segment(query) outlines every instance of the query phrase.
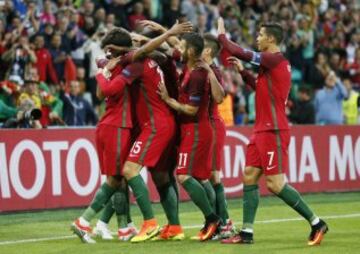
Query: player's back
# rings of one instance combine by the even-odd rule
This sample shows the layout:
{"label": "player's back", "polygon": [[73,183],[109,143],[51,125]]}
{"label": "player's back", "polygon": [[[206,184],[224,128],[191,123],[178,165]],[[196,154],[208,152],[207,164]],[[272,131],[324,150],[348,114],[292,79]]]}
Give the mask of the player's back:
{"label": "player's back", "polygon": [[262,61],[267,61],[267,67],[260,65],[259,75],[257,79],[255,99],[256,109],[255,132],[274,130],[287,130],[289,129],[287,117],[285,111],[287,101],[291,86],[291,68],[289,62],[279,51],[278,53],[262,53],[261,55],[264,60]]}
{"label": "player's back", "polygon": [[[133,128],[131,104],[132,103],[130,94],[129,87],[125,85],[121,91],[115,95],[109,96],[105,98],[106,105],[105,112],[103,116],[97,125],[105,124],[123,128]],[[119,64],[112,72],[111,80],[114,80],[121,72],[123,68]]]}
{"label": "player's back", "polygon": [[[145,58],[144,60],[139,61],[132,65],[133,69],[129,70],[126,68],[122,73],[126,75],[131,76],[134,81],[132,85],[135,106],[136,114],[137,119],[140,125],[145,124],[149,122],[154,125],[159,124],[163,121],[168,118],[174,118],[169,108],[165,102],[161,99],[157,92],[159,83],[162,79],[163,82],[163,75],[162,71],[157,63],[153,60],[149,58]],[[132,72],[131,74],[126,72],[128,71]]]}

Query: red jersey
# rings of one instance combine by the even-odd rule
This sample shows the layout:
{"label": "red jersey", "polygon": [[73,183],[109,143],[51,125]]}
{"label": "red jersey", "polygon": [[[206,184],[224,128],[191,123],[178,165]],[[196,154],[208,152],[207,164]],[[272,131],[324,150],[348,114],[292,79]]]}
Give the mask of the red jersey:
{"label": "red jersey", "polygon": [[178,97],[178,87],[177,87],[179,76],[178,74],[175,60],[171,57],[167,57],[167,59],[164,63],[160,65],[162,72],[163,70],[165,83],[169,96],[172,98],[177,99]]}
{"label": "red jersey", "polygon": [[150,123],[154,127],[162,122],[164,118],[173,117],[170,109],[164,101],[162,100],[157,92],[160,80],[164,80],[162,71],[157,63],[153,60],[149,58],[146,58],[142,60],[135,62],[127,67],[122,71],[122,75],[126,78],[129,83],[132,83],[132,89],[137,119],[140,125],[141,126]]}
{"label": "red jersey", "polygon": [[112,72],[112,76],[109,81],[100,73],[95,76],[102,92],[105,97],[106,106],[106,110],[104,115],[99,122],[98,125],[104,124],[124,128],[131,128],[133,127],[131,107],[131,97],[129,91],[129,87],[126,85],[127,81],[122,75],[118,75],[119,72],[122,71],[122,67],[119,65]]}
{"label": "red jersey", "polygon": [[[213,119],[221,119],[221,118],[218,111],[218,104],[212,99],[211,98],[210,105],[210,118]],[[224,88],[224,83],[219,67],[214,64],[210,65],[210,66],[214,73],[218,81],[223,88]]]}
{"label": "red jersey", "polygon": [[255,86],[255,101],[256,115],[254,131],[257,132],[272,130],[287,130],[289,129],[287,117],[285,112],[285,108],[291,85],[291,68],[289,63],[281,52],[273,53],[262,52],[262,53],[255,52],[243,49],[234,43],[228,40],[224,35],[220,35],[219,38],[220,43],[233,55],[242,60],[247,61],[259,66],[259,74]]}
{"label": "red jersey", "polygon": [[51,81],[55,84],[58,84],[58,78],[52,62],[52,57],[49,51],[45,48],[40,48],[42,49],[38,49],[34,52],[36,53],[37,61],[35,65],[38,71],[39,76],[39,80],[42,81],[47,82],[47,80],[50,76]]}
{"label": "red jersey", "polygon": [[191,116],[184,114],[180,114],[180,124],[188,123],[209,122],[209,114],[210,92],[210,86],[208,78],[208,73],[204,68],[199,68],[189,71],[186,66],[185,66],[182,74],[180,78],[179,97],[179,103],[186,104],[199,107],[197,114],[195,116]]}

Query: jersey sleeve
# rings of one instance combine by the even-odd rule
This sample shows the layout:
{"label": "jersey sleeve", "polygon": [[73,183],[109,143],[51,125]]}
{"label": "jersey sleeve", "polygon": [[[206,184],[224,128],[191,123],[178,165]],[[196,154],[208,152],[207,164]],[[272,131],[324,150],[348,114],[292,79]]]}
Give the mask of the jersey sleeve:
{"label": "jersey sleeve", "polygon": [[122,75],[118,75],[113,79],[110,80],[106,79],[102,73],[99,73],[96,75],[96,79],[103,95],[106,96],[106,97],[115,95],[122,92],[127,83],[123,76]]}
{"label": "jersey sleeve", "polygon": [[141,77],[143,74],[144,70],[143,63],[139,62],[136,62],[129,65],[125,68],[122,70],[121,74],[124,78],[128,84],[130,84],[134,82],[137,79],[141,78]]}
{"label": "jersey sleeve", "polygon": [[204,96],[205,86],[208,79],[207,78],[207,72],[202,70],[194,70],[190,75],[187,92],[188,92],[188,104],[192,106],[199,106],[201,101],[202,96]]}

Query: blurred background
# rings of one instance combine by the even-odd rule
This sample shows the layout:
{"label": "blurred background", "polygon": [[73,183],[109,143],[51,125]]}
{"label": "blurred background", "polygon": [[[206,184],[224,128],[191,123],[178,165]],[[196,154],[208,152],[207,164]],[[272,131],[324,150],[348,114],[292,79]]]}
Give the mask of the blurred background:
{"label": "blurred background", "polygon": [[[97,70],[95,59],[103,55],[100,45],[101,38],[113,27],[120,26],[132,31],[140,32],[142,28],[138,25],[138,21],[148,19],[156,21],[167,27],[172,26],[176,20],[192,22],[199,33],[216,33],[216,21],[219,16],[224,17],[229,38],[247,48],[255,49],[255,40],[259,25],[265,22],[277,22],[283,25],[287,36],[282,48],[292,66],[292,88],[287,105],[287,114],[292,124],[341,124],[352,125],[360,123],[359,111],[360,71],[360,2],[356,0],[219,0],[141,0],[137,1],[119,0],[44,0],[0,0],[0,125],[4,128],[45,128],[55,126],[91,126],[96,124],[105,109],[103,103],[97,100],[95,75]],[[241,78],[224,60],[228,56],[227,52],[222,52],[218,61],[221,67],[226,85],[227,97],[219,108],[227,126],[253,124],[255,119],[254,100],[254,92],[245,84]]]}

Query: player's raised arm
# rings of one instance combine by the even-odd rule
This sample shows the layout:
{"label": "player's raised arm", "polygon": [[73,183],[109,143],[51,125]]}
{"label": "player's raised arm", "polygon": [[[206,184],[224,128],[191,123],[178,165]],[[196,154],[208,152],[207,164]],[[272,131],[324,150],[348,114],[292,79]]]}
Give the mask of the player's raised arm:
{"label": "player's raised arm", "polygon": [[[161,25],[153,21],[149,20],[142,20],[144,21],[140,21],[139,24],[147,28],[153,30],[151,31],[156,31],[162,34],[167,32],[167,29]],[[171,36],[166,40],[169,45],[169,46],[173,47],[179,44],[180,42],[180,40],[175,36]]]}
{"label": "player's raised arm", "polygon": [[178,23],[178,20],[173,26],[173,27],[161,35],[151,40],[144,45],[138,49],[133,53],[132,58],[134,60],[144,57],[157,48],[170,37],[172,36],[176,36],[184,33],[191,32],[193,28],[192,29],[192,25],[190,22]]}
{"label": "player's raised arm", "polygon": [[[273,68],[279,61],[279,57],[275,53],[280,52],[279,45],[282,41],[278,39],[280,38],[275,38],[275,36],[271,35],[270,36],[266,34],[265,29],[261,29],[257,38],[257,42],[259,45],[260,41],[268,40],[268,43],[275,43],[271,49],[258,49],[263,52],[257,52],[250,50],[242,48],[242,47],[226,38],[225,33],[225,28],[223,19],[219,17],[218,22],[218,37],[219,41],[222,45],[231,55],[236,57],[243,61],[250,62],[251,64],[263,67],[269,69]],[[282,38],[282,34],[280,37]]]}
{"label": "player's raised arm", "polygon": [[249,62],[259,62],[260,59],[255,59],[260,57],[260,54],[255,52],[244,49],[235,43],[227,39],[225,34],[226,32],[223,18],[220,17],[218,20],[218,38],[224,49],[226,49],[232,55],[244,61]]}

